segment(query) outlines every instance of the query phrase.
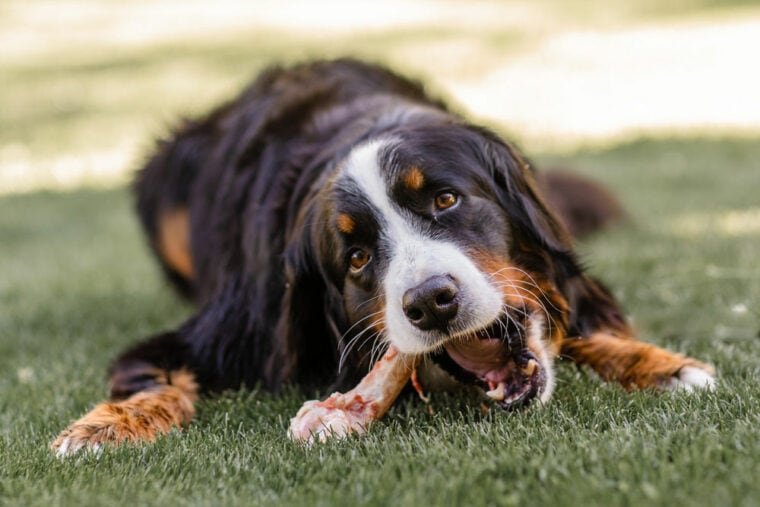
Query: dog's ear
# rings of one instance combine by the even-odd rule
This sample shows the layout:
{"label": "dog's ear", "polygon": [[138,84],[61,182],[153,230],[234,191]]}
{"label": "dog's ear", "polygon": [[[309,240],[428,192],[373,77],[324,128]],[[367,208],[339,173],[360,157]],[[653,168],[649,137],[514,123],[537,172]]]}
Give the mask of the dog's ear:
{"label": "dog's ear", "polygon": [[603,329],[625,335],[630,329],[616,300],[602,284],[585,273],[573,250],[569,233],[546,204],[541,196],[532,170],[517,151],[491,134],[487,134],[489,141],[486,151],[501,203],[510,217],[513,249],[511,254],[519,260],[527,260],[528,266],[548,275],[566,301],[569,309],[568,322],[568,332],[572,335],[586,336],[596,330]]}
{"label": "dog's ear", "polygon": [[274,348],[267,367],[266,377],[275,389],[284,383],[291,382],[307,385],[333,378],[337,369],[339,330],[343,328],[345,317],[339,288],[331,281],[332,277],[325,271],[329,268],[323,260],[325,244],[329,235],[324,229],[324,223],[318,203],[314,198],[298,221],[284,251],[282,279],[284,289],[279,308],[272,308],[279,316],[275,327]]}
{"label": "dog's ear", "polygon": [[586,274],[573,251],[570,234],[545,203],[538,189],[532,169],[514,148],[492,137],[487,152],[491,160],[492,176],[501,195],[499,197],[510,218],[515,256],[529,259],[528,263],[541,262],[540,271],[550,276],[555,285],[566,301],[569,311],[567,332],[573,336],[586,336],[601,329],[622,335],[631,335],[631,330],[617,302],[610,292],[599,282]]}
{"label": "dog's ear", "polygon": [[486,137],[486,145],[483,151],[487,158],[486,163],[490,171],[501,205],[507,212],[510,219],[511,233],[514,240],[544,249],[561,255],[572,251],[571,239],[566,229],[549,208],[540,194],[532,170],[517,150],[502,141],[492,133],[485,131],[481,133]]}

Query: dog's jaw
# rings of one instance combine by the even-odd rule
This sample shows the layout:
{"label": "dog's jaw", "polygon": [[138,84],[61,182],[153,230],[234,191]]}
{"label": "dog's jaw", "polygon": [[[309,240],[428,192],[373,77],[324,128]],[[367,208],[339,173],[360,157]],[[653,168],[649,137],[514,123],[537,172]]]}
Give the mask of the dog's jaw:
{"label": "dog's jaw", "polygon": [[[508,409],[520,407],[537,397],[542,402],[547,402],[553,393],[555,382],[552,351],[545,344],[546,318],[539,313],[534,313],[526,319],[523,332],[517,337],[483,338],[484,330],[472,335],[452,340],[445,345],[445,350],[451,359],[475,378],[476,383],[487,390],[487,395],[503,408]],[[503,324],[489,326],[490,330],[501,328]]]}

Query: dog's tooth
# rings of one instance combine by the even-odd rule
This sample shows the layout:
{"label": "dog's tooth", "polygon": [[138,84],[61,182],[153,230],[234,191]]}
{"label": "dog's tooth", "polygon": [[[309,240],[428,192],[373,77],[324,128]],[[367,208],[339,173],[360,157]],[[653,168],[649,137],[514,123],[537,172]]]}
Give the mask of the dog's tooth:
{"label": "dog's tooth", "polygon": [[534,359],[530,359],[523,368],[522,371],[524,375],[528,376],[532,376],[534,373],[538,365],[536,360]]}
{"label": "dog's tooth", "polygon": [[504,400],[505,396],[506,385],[504,382],[500,382],[496,388],[488,391],[486,393],[487,396],[496,401],[500,401]]}

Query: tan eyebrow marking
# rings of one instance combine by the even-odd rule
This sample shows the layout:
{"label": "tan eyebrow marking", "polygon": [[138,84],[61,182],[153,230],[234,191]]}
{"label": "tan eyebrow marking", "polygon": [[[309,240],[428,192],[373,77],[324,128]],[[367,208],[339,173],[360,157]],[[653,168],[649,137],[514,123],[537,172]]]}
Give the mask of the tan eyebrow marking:
{"label": "tan eyebrow marking", "polygon": [[355,227],[355,223],[352,217],[344,213],[342,213],[337,216],[337,226],[340,231],[346,234],[351,234]]}
{"label": "tan eyebrow marking", "polygon": [[424,175],[418,167],[412,167],[404,174],[403,180],[407,187],[413,190],[418,190],[423,187],[424,181]]}

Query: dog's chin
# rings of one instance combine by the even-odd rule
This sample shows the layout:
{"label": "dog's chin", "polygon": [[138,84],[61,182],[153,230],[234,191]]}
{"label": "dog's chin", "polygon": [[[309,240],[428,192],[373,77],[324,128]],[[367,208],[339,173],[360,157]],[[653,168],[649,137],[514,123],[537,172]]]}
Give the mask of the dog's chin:
{"label": "dog's chin", "polygon": [[503,316],[486,327],[474,332],[456,336],[443,344],[446,354],[456,365],[469,375],[457,375],[460,380],[471,381],[483,388],[491,399],[504,409],[514,409],[524,406],[536,397],[542,397],[549,388],[549,365],[544,364],[544,358],[526,346],[525,330],[517,325],[514,320]]}

